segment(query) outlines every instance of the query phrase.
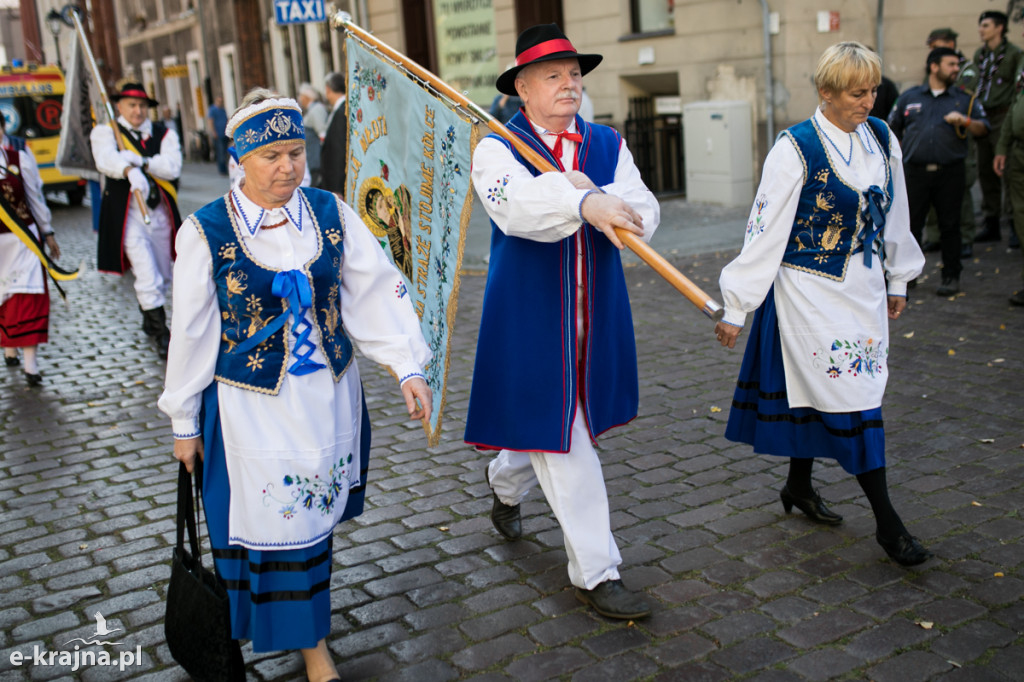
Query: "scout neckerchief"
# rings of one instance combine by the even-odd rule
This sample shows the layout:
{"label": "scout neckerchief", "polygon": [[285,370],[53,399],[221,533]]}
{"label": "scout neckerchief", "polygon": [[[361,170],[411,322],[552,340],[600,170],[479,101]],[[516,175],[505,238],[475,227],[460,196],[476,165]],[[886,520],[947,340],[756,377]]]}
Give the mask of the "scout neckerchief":
{"label": "scout neckerchief", "polygon": [[20,217],[12,204],[0,192],[0,221],[23,242],[30,252],[37,256],[52,279],[62,298],[66,299],[66,295],[59,285],[58,281],[68,281],[76,278],[79,270],[69,271],[65,270],[53,262],[33,233],[29,228],[29,224]]}

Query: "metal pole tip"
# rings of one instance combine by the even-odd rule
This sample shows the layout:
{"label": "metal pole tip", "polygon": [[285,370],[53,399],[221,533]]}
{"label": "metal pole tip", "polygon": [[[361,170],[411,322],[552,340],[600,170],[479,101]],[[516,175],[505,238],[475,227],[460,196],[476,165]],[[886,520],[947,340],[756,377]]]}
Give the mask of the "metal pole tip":
{"label": "metal pole tip", "polygon": [[352,23],[352,16],[347,12],[339,10],[331,17],[330,22],[331,28],[338,30],[343,28],[347,24]]}
{"label": "metal pole tip", "polygon": [[721,305],[712,299],[708,299],[703,306],[702,311],[705,315],[713,321],[716,322],[720,321],[724,316],[724,310]]}

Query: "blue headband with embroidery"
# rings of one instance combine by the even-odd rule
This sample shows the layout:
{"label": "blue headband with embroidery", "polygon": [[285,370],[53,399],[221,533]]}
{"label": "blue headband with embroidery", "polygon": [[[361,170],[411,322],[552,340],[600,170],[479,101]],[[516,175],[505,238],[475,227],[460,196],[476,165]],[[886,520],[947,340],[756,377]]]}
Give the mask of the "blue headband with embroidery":
{"label": "blue headband with embroidery", "polygon": [[301,110],[294,100],[282,98],[265,100],[236,113],[226,127],[226,134],[233,138],[239,163],[253,152],[264,147],[306,139],[305,135]]}

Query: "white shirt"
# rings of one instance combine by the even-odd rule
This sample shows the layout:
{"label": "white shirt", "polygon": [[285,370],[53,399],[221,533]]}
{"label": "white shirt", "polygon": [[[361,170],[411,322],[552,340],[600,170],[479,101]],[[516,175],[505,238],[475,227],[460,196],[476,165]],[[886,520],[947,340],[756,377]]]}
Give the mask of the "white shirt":
{"label": "white shirt", "polygon": [[[536,177],[512,155],[511,151],[500,141],[484,137],[474,151],[471,176],[473,184],[489,216],[505,234],[542,242],[556,242],[577,232],[581,226],[580,205],[588,190],[577,190],[561,172],[543,173]],[[649,241],[660,221],[660,207],[657,200],[644,183],[623,139],[612,183],[600,187],[603,191],[621,198],[643,217],[644,241]],[[561,160],[564,168],[572,170],[576,143],[563,137]],[[557,138],[555,134],[536,128],[550,149]],[[574,121],[567,131],[577,132]]]}
{"label": "white shirt", "polygon": [[[886,162],[892,170],[893,196],[884,231],[884,270],[878,255],[873,256],[871,269],[864,266],[862,253],[852,254],[843,282],[782,266],[782,260],[795,218],[804,179],[803,161],[789,137],[781,137],[769,152],[748,221],[744,246],[739,256],[722,270],[720,281],[727,323],[743,327],[746,315],[759,307],[774,284],[790,407],[811,407],[828,412],[857,411],[879,407],[886,383],[888,343],[887,295],[906,296],[907,283],[920,273],[925,259],[909,228],[909,216],[900,145],[890,131],[890,156],[887,160],[865,122],[852,133],[843,132],[816,109],[814,119],[844,155],[850,154],[849,165],[827,140],[824,145],[834,173],[861,193],[873,184],[884,188]],[[843,348],[832,350],[837,341]],[[888,273],[888,293],[884,278]]]}
{"label": "white shirt", "polygon": [[[109,177],[117,179],[124,179],[124,172],[130,165],[121,158],[113,130],[109,124],[95,126],[90,134],[90,141],[97,170]],[[182,166],[182,153],[178,134],[172,130],[168,130],[160,142],[160,151],[152,157],[148,157],[147,173],[154,178],[171,181],[180,177]],[[167,223],[172,218],[169,209],[162,203],[155,209],[148,209],[155,220],[155,225],[162,225],[166,219]],[[142,217],[137,201],[131,200],[128,205],[127,220],[135,221],[137,225],[143,225]],[[143,140],[148,140],[152,134],[152,124],[148,118],[138,128]],[[119,116],[117,122],[129,130],[133,129],[124,117]]]}
{"label": "white shirt", "polygon": [[[0,305],[15,293],[45,293],[45,276],[39,258],[30,251],[14,232],[0,234]],[[46,204],[43,192],[43,185],[34,156],[27,146],[25,150],[19,152],[19,168],[28,205],[33,217],[37,237],[52,231],[51,221],[52,215]],[[0,154],[0,173],[6,173],[9,161]],[[0,134],[0,147],[11,145],[6,135]]]}
{"label": "white shirt", "polygon": [[[116,179],[123,179],[125,170],[130,165],[120,157],[113,130],[110,124],[95,126],[89,136],[97,168],[101,173]],[[154,177],[169,181],[177,179],[181,175],[182,159],[180,139],[176,131],[168,129],[160,144],[160,151],[148,160],[147,172]],[[152,133],[152,123],[147,118],[138,128],[143,140],[148,140]],[[119,116],[117,122],[128,130],[133,129],[124,117]]]}
{"label": "white shirt", "polygon": [[[324,537],[344,508],[344,499],[338,500],[334,517],[321,517],[298,510],[289,520],[281,515],[287,504],[268,485],[300,470],[322,475],[339,459],[354,453],[356,465],[346,470],[350,485],[359,481],[358,465],[361,394],[358,367],[354,358],[348,370],[336,384],[327,368],[300,377],[286,372],[279,395],[273,396],[217,382],[219,408],[232,491],[228,533],[233,542],[253,548],[309,546]],[[349,337],[365,356],[390,368],[400,379],[420,373],[431,356],[401,278],[365,225],[348,206],[340,202],[344,226],[340,302],[341,322]],[[198,422],[202,392],[213,380],[220,347],[221,320],[209,249],[190,216],[182,225],[177,238],[178,257],[174,271],[173,318],[165,388],[157,406],[171,418],[175,438],[195,437],[201,428]],[[255,261],[281,271],[301,268],[317,254],[320,234],[311,223],[307,205],[296,192],[282,210],[265,211],[235,189],[230,194],[246,218],[237,222],[242,242]],[[310,360],[326,364],[315,325],[309,340],[317,347]],[[273,224],[286,217],[286,225],[252,234],[243,225]],[[286,326],[291,350],[291,318]],[[295,362],[289,351],[288,366]]]}

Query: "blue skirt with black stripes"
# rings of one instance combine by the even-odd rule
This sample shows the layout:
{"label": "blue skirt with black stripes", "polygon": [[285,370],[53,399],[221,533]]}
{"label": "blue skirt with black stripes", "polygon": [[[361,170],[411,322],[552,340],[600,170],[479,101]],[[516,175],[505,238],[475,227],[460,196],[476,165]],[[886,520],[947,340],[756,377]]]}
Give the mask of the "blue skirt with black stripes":
{"label": "blue skirt with black stripes", "polygon": [[827,413],[811,408],[789,408],[777,313],[772,289],[755,313],[742,363],[725,434],[727,439],[752,445],[756,453],[798,458],[826,457],[837,460],[844,470],[855,475],[885,466],[885,443],[881,408],[842,413]]}
{"label": "blue skirt with black stripes", "polygon": [[[228,515],[230,492],[217,400],[217,386],[215,382],[203,392],[204,457],[203,498],[217,575],[227,587],[231,610],[232,638],[251,640],[255,653],[312,648],[329,634],[331,618],[330,589],[332,562],[332,535],[311,547],[289,550],[252,550],[228,543]],[[370,448],[370,425],[364,399],[362,411],[360,487],[351,489],[342,521],[359,515],[363,509]]]}

